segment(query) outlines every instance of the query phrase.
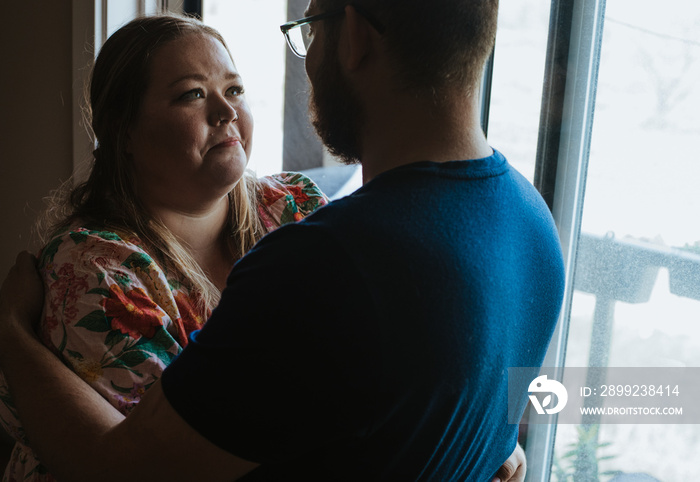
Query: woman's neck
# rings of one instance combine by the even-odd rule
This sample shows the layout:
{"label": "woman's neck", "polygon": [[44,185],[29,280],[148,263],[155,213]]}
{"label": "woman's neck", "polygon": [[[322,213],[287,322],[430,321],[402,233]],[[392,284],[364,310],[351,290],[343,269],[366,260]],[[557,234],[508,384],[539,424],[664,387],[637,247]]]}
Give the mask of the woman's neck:
{"label": "woman's neck", "polygon": [[233,264],[234,260],[223,233],[229,217],[229,197],[225,197],[205,211],[187,212],[163,206],[149,206],[149,210],[154,217],[162,222],[176,237],[213,282],[220,290],[224,288],[227,276]]}

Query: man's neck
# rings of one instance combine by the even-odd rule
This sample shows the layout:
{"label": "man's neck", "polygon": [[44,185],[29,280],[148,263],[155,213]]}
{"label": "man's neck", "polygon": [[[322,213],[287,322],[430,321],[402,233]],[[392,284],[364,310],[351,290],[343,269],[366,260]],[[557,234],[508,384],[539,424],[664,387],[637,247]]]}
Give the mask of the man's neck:
{"label": "man's neck", "polygon": [[367,182],[383,172],[404,165],[420,161],[447,162],[447,161],[476,159],[490,156],[493,152],[484,135],[480,125],[476,94],[464,94],[451,96],[448,102],[437,104],[428,98],[418,99],[398,94],[392,97],[384,97],[379,108],[375,107],[369,111],[362,134],[362,152],[363,182]]}

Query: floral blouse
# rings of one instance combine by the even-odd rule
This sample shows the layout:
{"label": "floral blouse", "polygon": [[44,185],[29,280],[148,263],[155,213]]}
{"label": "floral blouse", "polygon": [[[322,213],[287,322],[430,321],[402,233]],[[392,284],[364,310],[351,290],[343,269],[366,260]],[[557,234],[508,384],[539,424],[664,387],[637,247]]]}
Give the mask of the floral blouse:
{"label": "floral blouse", "polygon": [[[188,335],[202,326],[207,316],[196,309],[198,300],[178,280],[168,277],[146,251],[138,238],[114,232],[91,230],[77,226],[48,242],[39,256],[39,267],[45,283],[45,305],[39,332],[42,341],[82,378],[124,415],[129,413],[152,384],[158,380],[165,367],[179,354],[187,343]],[[299,173],[284,173],[261,178],[262,196],[259,214],[268,232],[285,223],[297,221],[327,203],[327,199],[310,179]],[[0,423],[17,440],[2,482],[28,481],[55,481],[28,446],[4,379],[0,373]]]}

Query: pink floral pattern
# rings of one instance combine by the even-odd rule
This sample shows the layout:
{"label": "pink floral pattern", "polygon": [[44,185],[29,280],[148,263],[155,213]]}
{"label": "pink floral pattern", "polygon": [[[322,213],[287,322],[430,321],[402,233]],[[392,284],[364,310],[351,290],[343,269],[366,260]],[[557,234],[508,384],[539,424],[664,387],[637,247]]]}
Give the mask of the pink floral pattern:
{"label": "pink floral pattern", "polygon": [[[45,307],[40,330],[40,338],[81,377],[122,413],[128,414],[171,361],[185,346],[189,334],[202,326],[209,313],[197,311],[197,299],[178,280],[170,279],[148,254],[138,238],[124,234],[77,226],[50,241],[43,249],[39,258],[40,269],[45,282]],[[312,181],[299,173],[284,173],[262,178],[260,217],[268,230],[300,219],[327,203],[327,199]],[[17,441],[2,482],[28,481],[47,482],[55,480],[28,446],[4,379],[0,373],[0,423]]]}

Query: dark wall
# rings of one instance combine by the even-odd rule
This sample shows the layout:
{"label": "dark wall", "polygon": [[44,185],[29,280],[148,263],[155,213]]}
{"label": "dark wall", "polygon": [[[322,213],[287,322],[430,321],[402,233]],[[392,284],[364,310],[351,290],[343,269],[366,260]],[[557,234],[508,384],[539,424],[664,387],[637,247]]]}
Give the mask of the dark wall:
{"label": "dark wall", "polygon": [[12,8],[4,8],[4,20],[0,35],[3,55],[0,88],[2,95],[0,111],[0,225],[2,229],[0,236],[0,277],[4,278],[18,251],[25,249],[37,249],[29,235],[36,216],[43,205],[42,198],[71,175],[72,167],[72,63],[71,2],[48,2],[40,0],[25,0],[12,3]]}

